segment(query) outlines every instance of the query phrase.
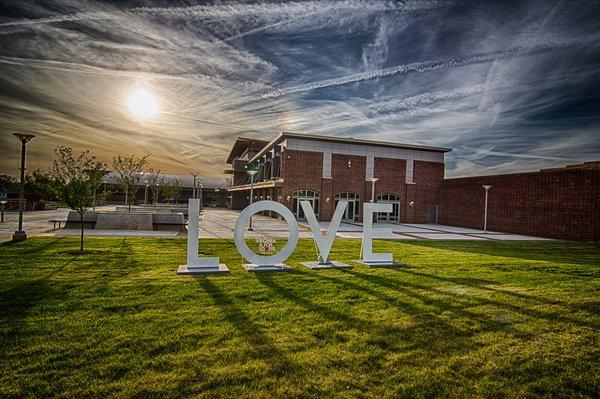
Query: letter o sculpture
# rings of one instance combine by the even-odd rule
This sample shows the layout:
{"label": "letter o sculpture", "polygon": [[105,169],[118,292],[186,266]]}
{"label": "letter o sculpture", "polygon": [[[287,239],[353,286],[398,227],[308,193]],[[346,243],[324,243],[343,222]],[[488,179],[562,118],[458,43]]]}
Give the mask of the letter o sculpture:
{"label": "letter o sculpture", "polygon": [[[253,203],[243,210],[236,222],[234,230],[234,238],[237,249],[244,259],[258,266],[271,266],[279,264],[283,262],[293,253],[298,241],[298,224],[292,212],[286,206],[274,201],[267,200]],[[269,256],[262,256],[255,253],[249,248],[244,239],[244,230],[251,217],[256,213],[267,210],[276,212],[284,218],[290,230],[290,234],[288,242],[282,250],[276,254]]]}

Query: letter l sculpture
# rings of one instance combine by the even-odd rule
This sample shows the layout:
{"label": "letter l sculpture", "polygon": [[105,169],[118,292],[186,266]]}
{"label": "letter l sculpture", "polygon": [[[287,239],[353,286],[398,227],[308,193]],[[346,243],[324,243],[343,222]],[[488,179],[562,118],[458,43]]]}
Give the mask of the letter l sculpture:
{"label": "letter l sculpture", "polygon": [[219,263],[219,257],[199,257],[198,253],[199,233],[199,207],[200,199],[196,198],[190,198],[188,204],[188,224],[187,247],[187,264],[179,266],[177,274],[191,274],[228,273],[229,269],[223,264]]}

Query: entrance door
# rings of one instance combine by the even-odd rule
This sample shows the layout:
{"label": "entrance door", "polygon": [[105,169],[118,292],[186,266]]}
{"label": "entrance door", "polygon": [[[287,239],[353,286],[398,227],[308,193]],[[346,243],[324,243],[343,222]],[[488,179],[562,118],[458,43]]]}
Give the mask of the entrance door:
{"label": "entrance door", "polygon": [[427,223],[430,224],[437,224],[438,209],[438,205],[427,205]]}
{"label": "entrance door", "polygon": [[392,204],[392,213],[377,213],[377,222],[399,222],[400,218],[400,197],[395,195],[389,194],[385,194],[377,196],[377,203],[388,203]]}
{"label": "entrance door", "polygon": [[344,221],[351,222],[355,222],[359,220],[359,210],[360,200],[358,195],[354,193],[339,193],[335,195],[335,202],[334,204],[336,208],[340,200],[341,201],[347,201],[348,203],[342,219]]}
{"label": "entrance door", "polygon": [[306,220],[304,212],[300,204],[301,201],[308,201],[311,205],[315,214],[318,219],[319,212],[319,208],[320,196],[318,192],[311,190],[299,190],[293,193],[293,212],[298,220]]}

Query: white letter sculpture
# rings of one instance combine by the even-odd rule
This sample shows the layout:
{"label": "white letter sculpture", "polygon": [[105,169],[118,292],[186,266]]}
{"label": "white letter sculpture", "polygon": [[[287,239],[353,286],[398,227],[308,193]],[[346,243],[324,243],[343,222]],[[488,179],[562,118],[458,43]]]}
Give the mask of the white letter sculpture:
{"label": "white letter sculpture", "polygon": [[179,266],[177,274],[195,274],[218,273],[225,273],[229,272],[228,268],[223,264],[219,264],[219,257],[204,257],[200,258],[198,255],[199,231],[199,199],[193,198],[188,199],[188,224],[187,247],[187,264]]}
{"label": "white letter sculpture", "polygon": [[362,252],[362,259],[361,263],[374,267],[390,267],[403,265],[400,263],[394,262],[392,253],[373,253],[373,239],[376,235],[379,238],[389,238],[393,237],[393,232],[391,228],[377,228],[373,227],[373,214],[376,212],[384,212],[388,213],[392,212],[392,204],[378,203],[365,203],[363,207],[363,229]]}
{"label": "white letter sculpture", "polygon": [[[236,246],[242,257],[251,263],[242,265],[246,270],[255,272],[262,271],[278,271],[289,270],[292,268],[282,263],[294,252],[298,239],[298,224],[292,212],[286,206],[274,201],[260,201],[251,204],[242,211],[236,222],[234,230],[234,237]],[[262,211],[273,211],[279,213],[286,221],[290,230],[290,234],[289,239],[284,248],[276,254],[269,256],[262,256],[255,253],[249,248],[244,238],[244,230],[252,215]]]}
{"label": "white letter sculpture", "polygon": [[315,269],[328,268],[338,268],[351,267],[348,265],[340,262],[330,261],[329,254],[337,232],[348,203],[347,201],[339,201],[337,205],[328,229],[326,237],[321,234],[320,226],[317,220],[310,202],[308,201],[301,201],[300,204],[303,210],[313,234],[314,241],[318,249],[320,254],[317,262],[300,262],[304,266]]}

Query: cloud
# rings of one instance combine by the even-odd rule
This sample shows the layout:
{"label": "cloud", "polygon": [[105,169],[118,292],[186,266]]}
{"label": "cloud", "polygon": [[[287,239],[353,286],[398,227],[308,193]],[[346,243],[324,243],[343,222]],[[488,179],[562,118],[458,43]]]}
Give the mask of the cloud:
{"label": "cloud", "polygon": [[[144,7],[62,0],[40,3],[11,0],[0,19],[0,173],[16,173],[18,150],[11,131],[32,131],[38,136],[31,144],[30,168],[47,167],[57,144],[89,149],[105,161],[119,153],[150,153],[153,166],[168,172],[185,173],[193,169],[205,174],[221,174],[229,148],[238,135],[271,138],[279,129],[454,147],[446,162],[449,175],[514,171],[594,159],[600,153],[598,96],[600,40],[597,12],[591,3],[549,2],[508,6],[501,3],[461,3],[430,1],[370,1],[222,2],[212,5],[182,5],[174,7],[163,1],[150,2]],[[161,113],[144,123],[133,119],[124,103],[128,94],[135,85],[142,85],[154,94]]]}

